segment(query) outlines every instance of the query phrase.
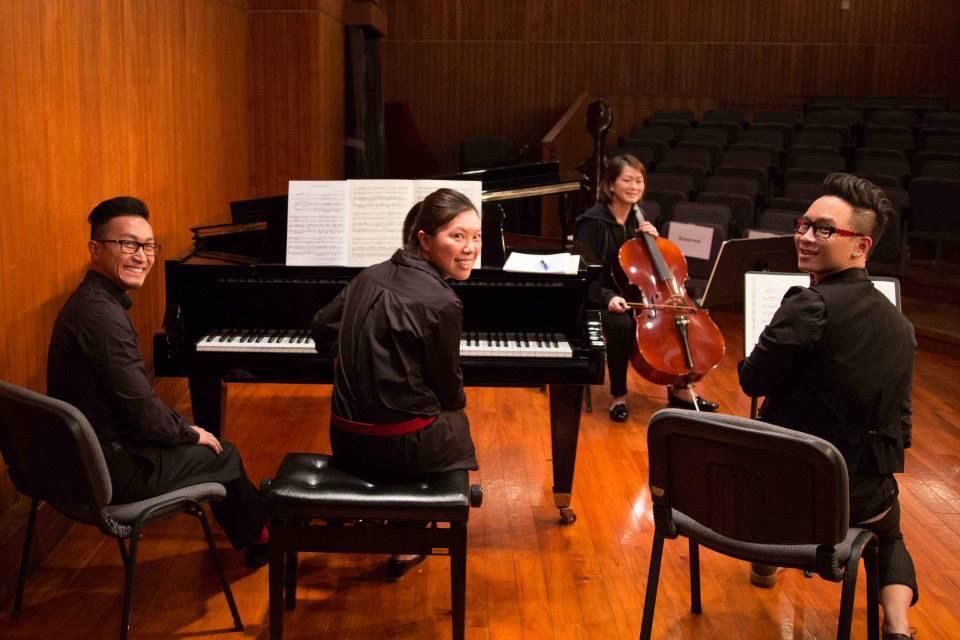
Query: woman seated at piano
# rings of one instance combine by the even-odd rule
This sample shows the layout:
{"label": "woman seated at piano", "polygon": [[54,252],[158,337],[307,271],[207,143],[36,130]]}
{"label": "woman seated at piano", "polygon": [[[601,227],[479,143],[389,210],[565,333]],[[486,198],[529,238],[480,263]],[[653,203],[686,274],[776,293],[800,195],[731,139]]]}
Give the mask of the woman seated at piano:
{"label": "woman seated at piano", "polygon": [[[618,258],[620,245],[644,232],[657,237],[658,232],[652,223],[644,219],[640,203],[645,192],[646,172],[644,165],[633,155],[624,154],[610,159],[599,184],[597,204],[587,210],[576,219],[575,241],[588,245],[604,266],[602,278],[591,286],[590,301],[601,305],[603,329],[607,348],[607,362],[612,400],[609,409],[609,417],[616,422],[625,422],[629,415],[627,404],[627,367],[636,345],[636,326],[633,313],[619,290],[617,281],[626,282]],[[686,397],[689,393],[686,389],[668,386],[668,406],[693,409],[692,400]],[[715,411],[719,405],[697,396],[699,410]]]}
{"label": "woman seated at piano", "polygon": [[[458,191],[443,188],[430,194],[409,213],[404,224],[404,245],[389,260],[363,270],[332,302],[318,312],[313,321],[313,335],[319,351],[329,348],[335,360],[330,436],[335,466],[358,476],[377,481],[407,481],[432,473],[478,468],[467,416],[459,352],[463,321],[462,304],[447,280],[467,280],[481,250],[481,219],[470,200]],[[425,558],[421,556],[393,557],[387,565],[387,578],[394,580]]]}

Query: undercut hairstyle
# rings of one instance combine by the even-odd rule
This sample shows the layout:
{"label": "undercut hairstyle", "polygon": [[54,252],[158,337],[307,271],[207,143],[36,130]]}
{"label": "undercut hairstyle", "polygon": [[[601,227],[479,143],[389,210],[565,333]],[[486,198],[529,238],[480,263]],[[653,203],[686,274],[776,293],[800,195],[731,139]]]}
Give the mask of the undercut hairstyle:
{"label": "undercut hairstyle", "polygon": [[95,240],[102,239],[100,235],[105,225],[112,219],[123,216],[137,216],[149,221],[149,211],[147,205],[140,199],[130,196],[119,196],[100,202],[88,215],[88,221],[91,226],[90,233],[90,239]]}
{"label": "undercut hairstyle", "polygon": [[461,193],[451,189],[443,188],[430,193],[420,204],[416,205],[408,212],[403,225],[405,241],[404,248],[414,253],[420,248],[418,233],[422,231],[427,235],[432,236],[436,235],[437,231],[464,211],[476,211],[475,207],[468,197]]}
{"label": "undercut hairstyle", "polygon": [[612,185],[627,166],[639,171],[642,174],[645,184],[647,180],[647,173],[645,167],[641,161],[631,154],[622,154],[609,159],[600,182],[598,193],[598,200],[606,205],[613,201]]}
{"label": "undercut hairstyle", "polygon": [[885,192],[867,179],[844,173],[832,173],[823,181],[823,195],[836,196],[853,207],[852,225],[855,231],[869,236],[872,240],[871,251],[877,244],[893,212],[893,207]]}

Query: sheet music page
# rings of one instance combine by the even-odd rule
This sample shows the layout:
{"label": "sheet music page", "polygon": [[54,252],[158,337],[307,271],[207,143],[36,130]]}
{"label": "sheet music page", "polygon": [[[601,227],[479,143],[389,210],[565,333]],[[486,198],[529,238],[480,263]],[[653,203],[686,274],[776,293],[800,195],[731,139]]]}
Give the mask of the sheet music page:
{"label": "sheet music page", "polygon": [[[448,188],[458,191],[468,197],[473,204],[477,212],[482,216],[482,181],[462,181],[421,179],[414,181],[414,202],[418,202],[422,200],[431,193],[441,188]],[[481,268],[481,258],[478,254],[474,268]]]}
{"label": "sheet music page", "polygon": [[[746,272],[745,277],[744,318],[744,355],[749,355],[759,339],[760,334],[769,323],[782,302],[782,298],[790,287],[797,286],[807,287],[810,283],[809,275],[804,273],[794,274],[767,272]],[[894,278],[871,278],[875,287],[899,309],[898,281]]]}
{"label": "sheet music page", "polygon": [[402,244],[402,225],[407,212],[413,204],[413,183],[408,180],[346,180],[350,214],[347,265],[365,267],[389,259]]}
{"label": "sheet music page", "polygon": [[340,181],[290,181],[288,188],[288,210],[286,264],[312,266],[327,265],[342,266],[347,264],[348,226],[349,219],[346,182]]}

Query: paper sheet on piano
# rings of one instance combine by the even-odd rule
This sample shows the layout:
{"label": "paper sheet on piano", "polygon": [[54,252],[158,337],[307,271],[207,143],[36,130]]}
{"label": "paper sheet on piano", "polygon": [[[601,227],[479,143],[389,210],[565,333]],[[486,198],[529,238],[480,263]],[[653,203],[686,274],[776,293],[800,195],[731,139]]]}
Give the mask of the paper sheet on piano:
{"label": "paper sheet on piano", "polygon": [[547,254],[529,254],[513,251],[508,257],[503,267],[504,271],[539,273],[575,274],[579,272],[580,256],[576,254],[565,253]]}

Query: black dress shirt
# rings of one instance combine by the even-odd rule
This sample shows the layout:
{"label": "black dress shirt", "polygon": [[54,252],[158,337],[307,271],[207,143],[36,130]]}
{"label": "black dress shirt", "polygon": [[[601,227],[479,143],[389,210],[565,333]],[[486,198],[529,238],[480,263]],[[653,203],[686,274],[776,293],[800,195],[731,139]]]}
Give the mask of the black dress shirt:
{"label": "black dress shirt", "polygon": [[90,270],[81,284],[64,305],[55,324],[48,356],[48,393],[75,406],[85,415],[104,444],[118,443],[128,447],[186,444],[196,443],[199,437],[186,419],[159,399],[152,390],[140,352],[136,330],[127,312],[132,303],[123,289],[101,274]]}
{"label": "black dress shirt", "polygon": [[333,411],[340,416],[353,421],[376,423],[402,422],[416,416],[437,416],[443,411],[461,410],[465,404],[459,349],[463,320],[462,303],[434,266],[419,256],[399,249],[390,260],[366,269],[351,282],[336,299],[317,313],[313,323],[314,337],[319,350],[334,349],[338,360],[333,395]]}
{"label": "black dress shirt", "polygon": [[[829,275],[812,288],[791,287],[751,353],[739,366],[740,385],[749,396],[766,396],[759,413],[763,420],[824,438],[838,447],[845,459],[851,478],[851,511],[865,517],[879,512],[892,498],[891,490],[880,496],[869,496],[874,478],[904,471],[904,448],[910,446],[912,434],[911,387],[916,344],[912,324],[875,288],[863,269],[851,268]],[[896,489],[891,477],[887,485]]]}

